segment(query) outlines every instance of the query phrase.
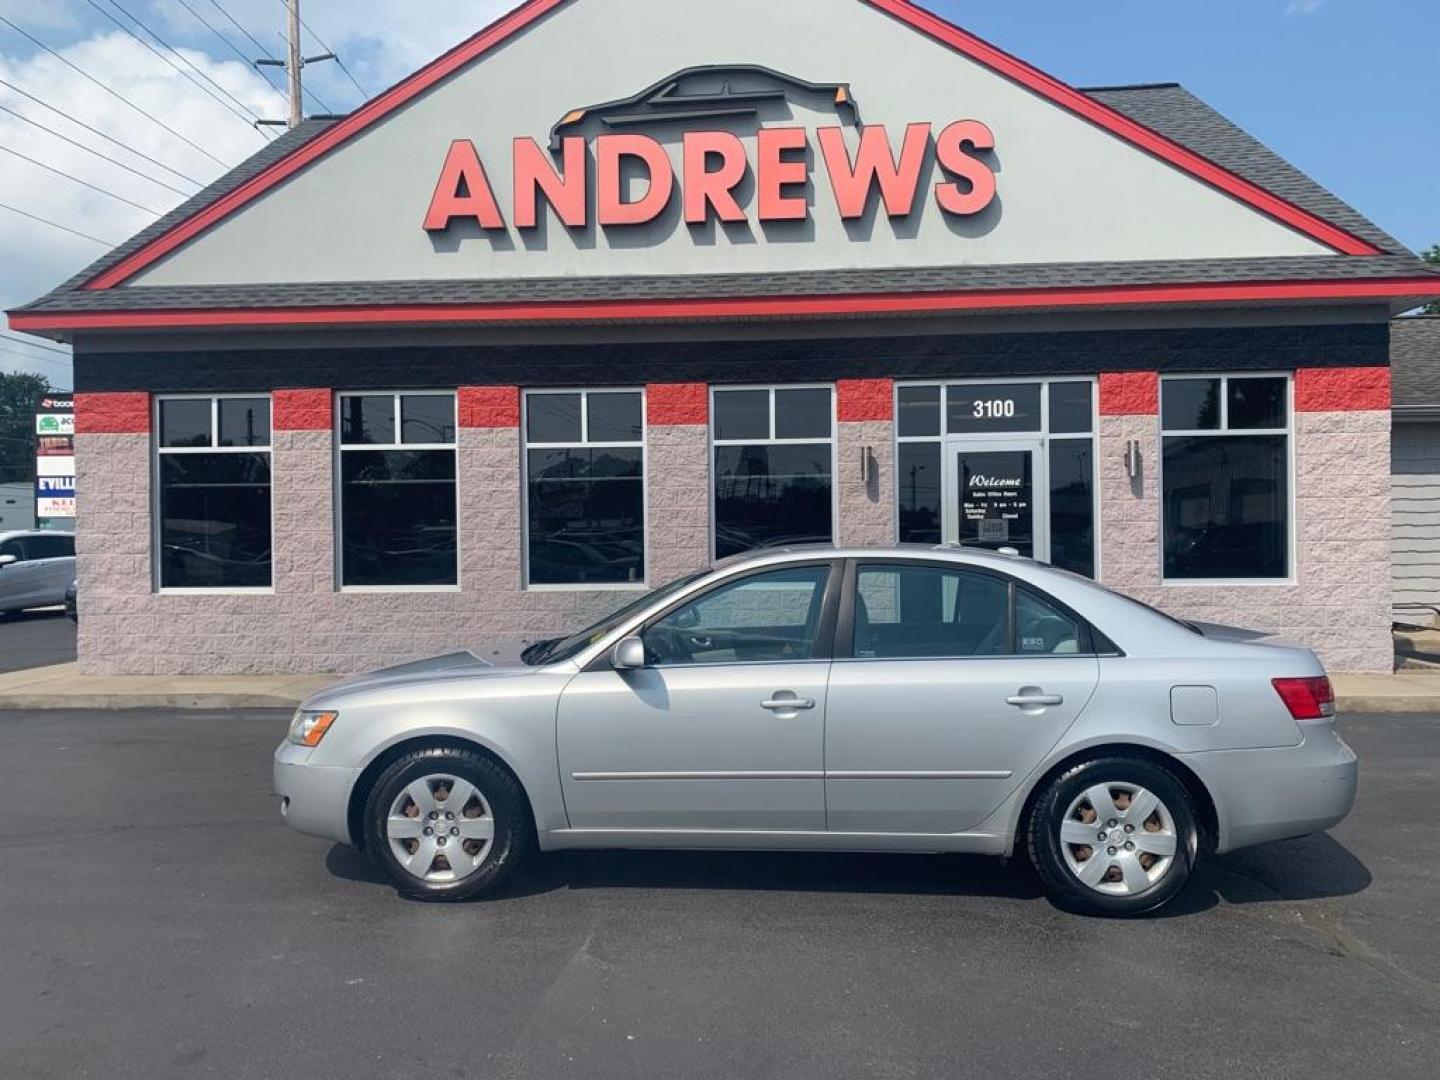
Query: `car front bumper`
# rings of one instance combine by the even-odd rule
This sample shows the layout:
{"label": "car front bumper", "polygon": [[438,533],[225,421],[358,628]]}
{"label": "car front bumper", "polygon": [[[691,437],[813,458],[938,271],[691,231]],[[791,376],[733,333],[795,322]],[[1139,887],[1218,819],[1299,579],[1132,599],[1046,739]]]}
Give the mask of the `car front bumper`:
{"label": "car front bumper", "polygon": [[1215,800],[1219,825],[1217,851],[1224,852],[1260,843],[1324,831],[1347,817],[1354,803],[1358,779],[1358,758],[1330,724],[1302,725],[1306,737],[1297,747],[1205,752],[1183,755],[1179,759],[1192,768],[1205,784]]}
{"label": "car front bumper", "polygon": [[279,746],[274,754],[273,773],[274,792],[281,798],[281,812],[287,824],[300,832],[347,844],[353,844],[348,822],[349,799],[357,774],[355,769],[314,765],[309,762],[313,750],[286,741]]}

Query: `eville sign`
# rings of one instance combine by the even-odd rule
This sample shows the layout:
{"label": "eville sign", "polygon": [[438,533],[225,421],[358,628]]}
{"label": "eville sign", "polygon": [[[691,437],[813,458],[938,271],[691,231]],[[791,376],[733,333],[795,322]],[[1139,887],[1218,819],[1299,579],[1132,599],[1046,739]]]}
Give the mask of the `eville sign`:
{"label": "eville sign", "polygon": [[[678,193],[687,225],[705,225],[712,217],[726,223],[749,222],[753,211],[740,203],[737,190],[754,174],[753,216],[761,222],[799,221],[810,216],[805,190],[812,173],[810,132],[804,127],[762,127],[757,131],[754,163],[744,140],[729,130],[692,130],[684,133],[679,173],[665,148],[656,138],[636,133],[605,133],[593,139],[594,169],[590,170],[590,141],[579,135],[559,139],[560,163],[532,137],[515,138],[510,161],[514,225],[523,230],[537,227],[541,197],[566,227],[588,227],[590,197],[593,185],[596,223],[607,227],[644,225],[662,216]],[[930,123],[909,123],[897,152],[884,125],[864,125],[853,157],[840,126],[818,128],[819,162],[827,173],[841,219],[861,219],[876,190],[888,217],[911,216],[921,195],[920,179],[932,157],[945,177],[932,191],[936,203],[947,215],[972,216],[992,205],[997,193],[996,174],[984,156],[996,146],[993,134],[985,124],[974,119],[955,121],[936,134]],[[424,220],[424,230],[443,233],[456,221],[476,223],[483,231],[507,228],[484,162],[472,140],[452,142]],[[640,167],[649,183],[641,196],[627,201],[625,179]]]}

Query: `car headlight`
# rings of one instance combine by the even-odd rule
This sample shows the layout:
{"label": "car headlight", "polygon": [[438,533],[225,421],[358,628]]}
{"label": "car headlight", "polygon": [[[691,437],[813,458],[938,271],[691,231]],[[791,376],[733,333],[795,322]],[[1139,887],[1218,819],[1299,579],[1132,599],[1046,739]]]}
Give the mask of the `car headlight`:
{"label": "car headlight", "polygon": [[338,717],[338,713],[333,711],[313,711],[301,710],[296,712],[289,729],[288,740],[294,744],[312,748],[318,745],[328,730]]}

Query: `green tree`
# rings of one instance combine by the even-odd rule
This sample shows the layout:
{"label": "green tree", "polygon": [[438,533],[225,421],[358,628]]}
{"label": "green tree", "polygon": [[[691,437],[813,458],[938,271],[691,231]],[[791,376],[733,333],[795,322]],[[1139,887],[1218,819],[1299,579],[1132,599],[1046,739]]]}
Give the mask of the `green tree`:
{"label": "green tree", "polygon": [[[1433,265],[1440,266],[1440,243],[1421,253],[1422,258],[1427,262]],[[1440,315],[1440,301],[1433,301],[1424,308],[1425,313],[1431,315]]]}
{"label": "green tree", "polygon": [[10,373],[0,372],[0,483],[15,483],[29,481],[34,477],[36,451],[35,414],[37,399],[51,389],[49,381],[42,375],[16,372]]}

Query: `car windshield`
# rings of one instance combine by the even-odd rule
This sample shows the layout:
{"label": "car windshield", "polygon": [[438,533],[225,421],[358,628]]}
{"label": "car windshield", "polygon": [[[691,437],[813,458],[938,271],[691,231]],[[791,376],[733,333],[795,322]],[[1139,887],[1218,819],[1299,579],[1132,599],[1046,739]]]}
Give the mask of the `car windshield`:
{"label": "car windshield", "polygon": [[521,658],[529,667],[566,661],[610,633],[635,613],[679,591],[708,574],[708,570],[690,574],[644,594],[621,607],[592,625],[570,636],[537,642],[526,649]]}

